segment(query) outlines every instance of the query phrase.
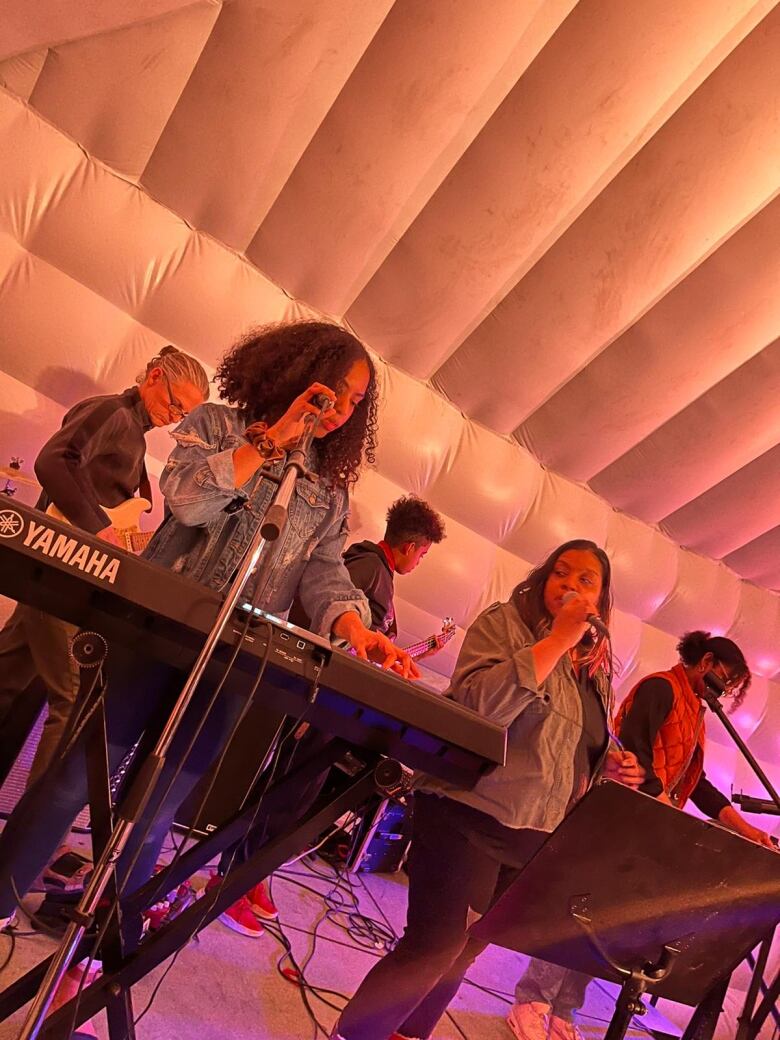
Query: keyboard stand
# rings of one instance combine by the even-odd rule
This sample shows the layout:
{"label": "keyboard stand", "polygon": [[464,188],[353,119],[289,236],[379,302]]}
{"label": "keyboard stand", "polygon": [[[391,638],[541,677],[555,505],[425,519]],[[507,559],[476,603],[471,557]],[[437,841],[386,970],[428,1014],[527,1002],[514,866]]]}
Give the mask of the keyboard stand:
{"label": "keyboard stand", "polygon": [[[216,918],[262,878],[270,875],[287,860],[296,855],[345,813],[359,808],[376,790],[373,775],[379,755],[350,745],[336,738],[269,787],[263,799],[264,811],[289,804],[289,793],[302,780],[312,779],[342,759],[348,751],[355,768],[351,775],[334,769],[328,793],[322,794],[298,820],[292,821],[289,830],[267,841],[250,859],[229,871],[222,886],[205,894],[179,916],[148,937],[133,952],[125,953],[116,927],[109,930],[97,956],[104,961],[104,974],[82,991],[74,1021],[75,1001],[70,1001],[44,1020],[38,1036],[50,1038],[65,1037],[74,1022],[77,1026],[103,1009],[107,1011],[109,1040],[134,1040],[131,987],[189,942],[196,933]],[[172,866],[158,873],[144,886],[122,902],[123,913],[135,913],[152,904],[238,840],[255,817],[258,805],[256,799],[214,832],[195,844]],[[93,838],[98,855],[106,838],[106,826],[111,817],[108,767],[105,758],[102,767],[97,754],[90,765],[90,805],[93,816]],[[35,995],[52,960],[48,957],[0,993],[0,1022],[15,1012]],[[86,956],[95,940],[84,936],[75,958]],[[105,723],[98,710],[91,721],[97,727]]]}

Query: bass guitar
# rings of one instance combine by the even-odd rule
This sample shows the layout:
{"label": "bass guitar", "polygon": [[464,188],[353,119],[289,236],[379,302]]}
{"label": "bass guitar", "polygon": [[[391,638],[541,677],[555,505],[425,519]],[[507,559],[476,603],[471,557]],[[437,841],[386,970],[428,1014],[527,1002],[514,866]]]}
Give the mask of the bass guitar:
{"label": "bass guitar", "polygon": [[[132,553],[137,554],[144,550],[153,536],[154,531],[143,531],[140,526],[140,518],[142,513],[146,512],[152,508],[151,503],[144,497],[132,497],[114,507],[101,506],[110,519],[111,525],[120,542],[121,547]],[[62,522],[70,524],[69,520],[52,502],[46,509],[47,514]]]}

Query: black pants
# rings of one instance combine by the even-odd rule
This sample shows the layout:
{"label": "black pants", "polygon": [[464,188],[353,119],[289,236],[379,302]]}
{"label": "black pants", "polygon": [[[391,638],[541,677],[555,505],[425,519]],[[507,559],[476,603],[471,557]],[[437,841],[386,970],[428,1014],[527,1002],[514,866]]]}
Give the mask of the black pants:
{"label": "black pants", "polygon": [[428,1038],[460,986],[465,973],[486,944],[467,936],[469,909],[484,913],[500,896],[547,837],[544,833],[529,830],[514,833],[512,865],[508,864],[489,851],[489,843],[475,842],[472,827],[475,817],[482,815],[452,800],[419,793],[415,796],[413,831],[409,860],[409,893],[406,930],[396,947],[369,972],[341,1016],[335,1033],[346,1040],[383,1040],[397,1030],[406,1037]]}
{"label": "black pants", "polygon": [[[45,685],[48,711],[28,779],[28,786],[45,773],[51,762],[71,716],[79,689],[79,671],[69,656],[69,642],[78,629],[74,626],[20,602],[0,632],[0,758],[3,762],[3,772],[8,771],[25,740],[38,712],[26,711],[31,682],[39,676]],[[20,717],[26,716],[24,728],[17,725]]]}
{"label": "black pants", "polygon": [[[16,893],[23,896],[50,859],[62,837],[87,800],[86,733],[57,756],[47,771],[25,792],[0,835],[0,917],[9,915],[16,904]],[[213,688],[202,681],[172,743],[158,786],[135,826],[129,842],[117,865],[117,877],[126,879],[123,893],[129,895],[151,877],[161,846],[179,805],[217,756],[226,736],[244,704],[242,696],[228,688],[224,689],[188,756],[184,754],[205,712]],[[106,704],[109,767],[114,770],[150,724],[166,713],[182,686],[184,677],[159,663],[148,665],[121,647],[110,652]],[[132,946],[141,934],[140,915],[125,915],[123,932],[126,943]]]}
{"label": "black pants", "polygon": [[[330,770],[325,770],[316,777],[291,783],[287,798],[288,808],[267,812],[263,811],[262,805],[252,826],[242,839],[223,853],[219,865],[219,873],[226,874],[232,866],[242,864],[252,857],[264,843],[284,832],[309,809],[322,790]],[[329,735],[309,727],[298,740],[293,736],[299,725],[289,719],[281,736],[279,760],[257,780],[252,796],[261,795],[269,783],[268,772],[273,770],[273,779],[277,780],[323,749],[333,738]]]}

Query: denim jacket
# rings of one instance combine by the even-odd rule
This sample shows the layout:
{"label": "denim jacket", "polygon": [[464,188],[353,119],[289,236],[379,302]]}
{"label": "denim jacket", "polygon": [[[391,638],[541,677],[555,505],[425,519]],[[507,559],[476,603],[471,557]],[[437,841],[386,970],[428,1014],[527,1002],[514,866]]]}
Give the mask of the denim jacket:
{"label": "denim jacket", "polygon": [[[166,502],[165,518],[145,551],[146,558],[219,591],[229,582],[272,498],[277,485],[257,472],[241,487],[236,489],[232,455],[236,448],[247,443],[243,435],[247,424],[243,412],[225,405],[209,403],[197,407],[172,433],[177,443],[165,466],[159,483]],[[250,578],[245,594],[251,596],[257,579],[263,584],[257,604],[269,612],[284,617],[298,591],[314,631],[329,636],[334,620],[347,610],[356,610],[364,624],[370,625],[370,612],[365,595],[355,588],[341,559],[347,533],[348,499],[345,491],[317,479],[299,478],[290,503],[288,524],[271,551],[271,565],[259,568],[260,577]],[[284,460],[273,463],[273,472],[280,474]],[[308,461],[312,469],[317,465],[313,451]]]}
{"label": "denim jacket", "polygon": [[[509,827],[553,831],[570,807],[574,784],[574,753],[582,733],[583,713],[578,686],[569,655],[565,654],[543,682],[538,685],[531,648],[539,638],[525,625],[512,601],[493,604],[479,615],[467,631],[446,695],[507,728],[507,762],[481,778],[472,790],[464,791],[442,780],[426,777],[422,789],[443,795],[484,811]],[[612,692],[602,672],[598,672],[594,680],[604,711],[607,735]],[[606,746],[590,781],[598,776],[606,756]]]}

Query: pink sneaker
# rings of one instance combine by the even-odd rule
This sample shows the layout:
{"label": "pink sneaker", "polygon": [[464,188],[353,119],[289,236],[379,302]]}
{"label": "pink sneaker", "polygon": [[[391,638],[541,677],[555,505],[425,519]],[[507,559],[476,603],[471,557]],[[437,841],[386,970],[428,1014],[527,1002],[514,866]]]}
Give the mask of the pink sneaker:
{"label": "pink sneaker", "polygon": [[507,1018],[507,1023],[517,1040],[547,1040],[549,1024],[548,1019],[550,1008],[548,1004],[541,1002],[528,1002],[530,1003],[514,1004]]}
{"label": "pink sneaker", "polygon": [[0,918],[0,932],[11,932],[19,926],[19,922],[16,910],[13,910],[9,916]]}
{"label": "pink sneaker", "polygon": [[549,1037],[553,1040],[584,1040],[583,1034],[572,1021],[561,1018],[553,1014],[550,1017],[550,1022]]}
{"label": "pink sneaker", "polygon": [[242,897],[219,916],[219,920],[234,931],[249,937],[259,937],[263,935],[264,929],[253,910],[246,896]]}
{"label": "pink sneaker", "polygon": [[[219,920],[228,927],[237,932],[249,937],[260,937],[265,932],[246,895],[244,895],[219,916]],[[222,876],[213,873],[206,886],[206,892],[222,884]]]}
{"label": "pink sneaker", "polygon": [[271,899],[264,881],[253,887],[246,895],[249,904],[255,914],[260,918],[268,920],[274,920],[278,918],[278,911]]}

